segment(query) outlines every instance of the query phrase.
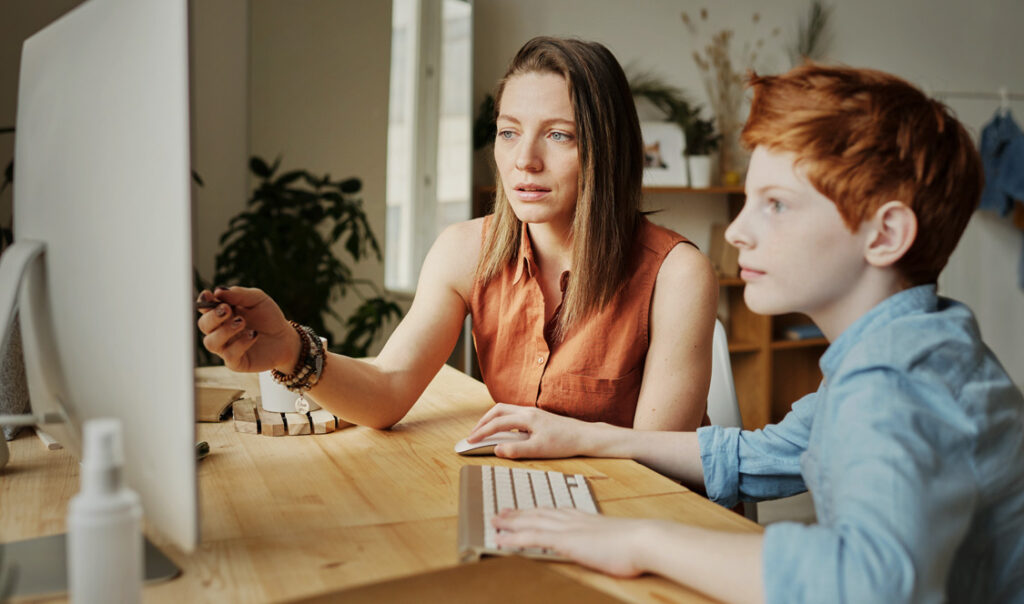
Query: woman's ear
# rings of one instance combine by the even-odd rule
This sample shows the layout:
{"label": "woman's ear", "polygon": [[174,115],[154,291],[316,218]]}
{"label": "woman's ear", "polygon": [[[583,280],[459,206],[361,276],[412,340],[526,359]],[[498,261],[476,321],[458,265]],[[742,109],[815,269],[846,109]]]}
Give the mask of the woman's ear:
{"label": "woman's ear", "polygon": [[866,241],[865,258],[868,263],[877,267],[887,267],[895,265],[908,251],[916,239],[918,225],[916,215],[912,209],[901,201],[889,201],[882,205],[868,221],[868,226],[872,231]]}

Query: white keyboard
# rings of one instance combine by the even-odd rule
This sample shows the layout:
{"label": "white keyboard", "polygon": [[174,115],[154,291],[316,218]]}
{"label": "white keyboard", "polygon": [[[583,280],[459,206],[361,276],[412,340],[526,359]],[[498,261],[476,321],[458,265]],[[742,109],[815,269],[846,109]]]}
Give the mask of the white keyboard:
{"label": "white keyboard", "polygon": [[585,477],[579,474],[572,475],[556,472],[494,466],[467,465],[462,467],[460,475],[460,496],[458,550],[460,560],[464,562],[477,560],[483,555],[504,555],[515,554],[538,558],[561,559],[548,550],[534,549],[498,549],[495,540],[496,531],[490,520],[503,509],[524,509],[537,507],[560,508],[572,508],[591,513],[599,513]]}

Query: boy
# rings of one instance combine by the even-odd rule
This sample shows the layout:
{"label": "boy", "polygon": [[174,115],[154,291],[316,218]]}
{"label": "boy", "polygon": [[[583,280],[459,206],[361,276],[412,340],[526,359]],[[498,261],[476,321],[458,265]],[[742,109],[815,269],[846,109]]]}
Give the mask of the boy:
{"label": "boy", "polygon": [[904,81],[876,71],[808,64],[780,76],[751,77],[754,97],[742,140],[753,150],[747,178],[745,206],[725,235],[738,249],[747,306],[759,313],[803,312],[812,318],[832,343],[820,361],[824,379],[818,391],[798,400],[782,422],[754,432],[711,426],[693,433],[637,432],[600,424],[586,424],[532,409],[497,406],[482,418],[470,440],[513,428],[531,432],[527,440],[497,447],[503,457],[556,457],[572,455],[627,457],[706,490],[711,499],[728,507],[740,500],[771,499],[809,490],[814,498],[818,524],[778,523],[759,535],[726,534],[668,522],[604,517],[550,510],[504,513],[496,519],[500,546],[547,546],[587,565],[621,577],[656,572],[727,601],[814,602],[864,601],[869,602],[1024,602],[1024,398],[982,341],[972,313],[960,303],[936,296],[935,283],[978,202],[982,179],[979,157],[965,129],[941,106]]}

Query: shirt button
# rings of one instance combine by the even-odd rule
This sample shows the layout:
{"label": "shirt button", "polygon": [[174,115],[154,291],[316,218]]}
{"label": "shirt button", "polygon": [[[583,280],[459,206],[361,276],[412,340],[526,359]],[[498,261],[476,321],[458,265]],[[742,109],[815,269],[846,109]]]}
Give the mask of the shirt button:
{"label": "shirt button", "polygon": [[543,365],[545,361],[545,357],[543,356],[538,356],[537,359],[537,364],[539,365]]}

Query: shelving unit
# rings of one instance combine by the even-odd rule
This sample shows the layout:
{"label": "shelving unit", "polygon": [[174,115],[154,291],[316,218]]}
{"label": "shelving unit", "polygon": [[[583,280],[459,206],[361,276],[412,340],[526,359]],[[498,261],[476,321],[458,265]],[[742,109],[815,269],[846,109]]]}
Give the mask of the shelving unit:
{"label": "shelving unit", "polygon": [[[811,322],[806,316],[798,314],[775,316],[758,315],[746,307],[743,298],[743,281],[735,275],[719,275],[720,298],[726,311],[722,318],[727,330],[733,375],[744,426],[748,429],[755,429],[780,420],[789,410],[791,403],[817,388],[822,378],[817,362],[829,343],[824,338],[789,340],[782,336],[788,327]],[[718,186],[706,188],[678,187],[644,187],[644,195],[674,195],[682,197],[691,194],[721,194],[729,205],[729,219],[738,215],[744,200],[744,192],[741,186]],[[475,217],[489,212],[494,193],[494,187],[476,188],[473,211]]]}

